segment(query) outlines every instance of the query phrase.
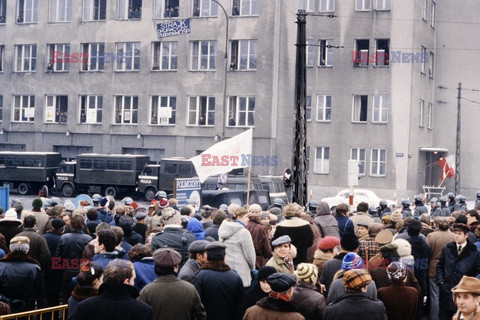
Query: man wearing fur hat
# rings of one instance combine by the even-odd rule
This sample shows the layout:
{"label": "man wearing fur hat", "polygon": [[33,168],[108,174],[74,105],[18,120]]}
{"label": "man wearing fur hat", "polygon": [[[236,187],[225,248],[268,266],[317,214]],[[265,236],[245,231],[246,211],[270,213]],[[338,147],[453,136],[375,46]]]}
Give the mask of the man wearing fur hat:
{"label": "man wearing fur hat", "polygon": [[291,242],[297,249],[297,255],[293,261],[295,265],[307,261],[307,254],[308,248],[313,244],[313,232],[308,222],[300,218],[303,209],[296,203],[288,203],[283,209],[283,214],[286,219],[277,225],[273,239],[274,240],[282,236],[287,235],[291,238]]}
{"label": "man wearing fur hat", "polygon": [[247,224],[247,230],[251,233],[252,239],[255,249],[256,258],[256,262],[255,267],[257,270],[264,266],[272,254],[272,249],[270,243],[269,235],[269,231],[267,227],[260,222],[260,218],[262,211],[261,207],[257,204],[251,204],[248,211],[248,216],[249,220]]}
{"label": "man wearing fur hat", "polygon": [[28,254],[30,247],[30,242],[29,238],[22,236],[16,236],[10,240],[10,253],[0,260],[0,294],[10,300],[11,308],[13,313],[23,311],[32,310],[36,307],[41,308],[47,307],[47,302],[41,269],[39,263]]}
{"label": "man wearing fur hat", "polygon": [[346,294],[339,298],[334,303],[327,306],[324,316],[324,320],[356,320],[360,319],[365,320],[386,320],[387,318],[385,306],[381,301],[367,297],[366,293],[367,289],[367,285],[371,283],[372,279],[366,270],[362,269],[354,269],[346,272],[343,277],[343,283],[345,287]]}
{"label": "man wearing fur hat", "polygon": [[301,320],[305,319],[301,314],[297,312],[291,301],[293,293],[293,287],[296,283],[296,278],[292,275],[280,273],[274,273],[267,278],[267,282],[270,286],[272,291],[269,294],[269,296],[258,301],[256,305],[248,309],[244,315],[243,320],[267,320],[271,319],[284,320]]}
{"label": "man wearing fur hat", "polygon": [[457,313],[454,315],[453,320],[480,320],[480,279],[466,276],[463,276],[461,280],[457,286],[452,289],[454,302],[458,309]]}
{"label": "man wearing fur hat", "polygon": [[455,241],[448,244],[443,248],[441,256],[436,268],[436,278],[439,289],[440,297],[439,301],[440,305],[439,319],[451,319],[456,310],[451,297],[451,289],[459,283],[462,276],[469,276],[474,277],[480,274],[480,252],[476,246],[468,240],[469,232],[469,227],[465,224],[457,223],[453,225]]}
{"label": "man wearing fur hat", "polygon": [[4,235],[5,237],[6,245],[8,246],[12,238],[19,233],[22,232],[22,227],[21,229],[22,222],[21,220],[17,218],[17,214],[15,210],[16,209],[10,208],[5,213],[4,217],[0,221],[0,233]]}

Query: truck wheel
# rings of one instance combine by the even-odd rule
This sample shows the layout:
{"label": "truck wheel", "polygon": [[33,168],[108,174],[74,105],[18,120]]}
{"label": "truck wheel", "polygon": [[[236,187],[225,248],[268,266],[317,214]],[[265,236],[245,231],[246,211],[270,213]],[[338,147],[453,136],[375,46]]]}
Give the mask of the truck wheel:
{"label": "truck wheel", "polygon": [[20,183],[18,186],[17,190],[19,194],[24,195],[28,194],[30,192],[30,188],[29,184],[25,183]]}
{"label": "truck wheel", "polygon": [[144,194],[146,199],[149,201],[152,201],[154,199],[156,192],[156,190],[155,189],[150,187],[146,189]]}
{"label": "truck wheel", "polygon": [[62,188],[62,192],[63,196],[68,197],[69,197],[73,196],[74,192],[74,190],[73,186],[69,184],[64,184]]}
{"label": "truck wheel", "polygon": [[117,189],[115,188],[116,187],[110,186],[105,189],[105,195],[108,196],[113,196],[111,197],[115,198],[117,194]]}

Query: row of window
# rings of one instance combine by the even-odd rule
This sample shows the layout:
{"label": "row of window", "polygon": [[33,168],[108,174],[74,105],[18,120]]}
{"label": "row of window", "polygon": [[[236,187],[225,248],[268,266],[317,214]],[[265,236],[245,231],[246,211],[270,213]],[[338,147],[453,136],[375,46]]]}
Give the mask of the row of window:
{"label": "row of window", "polygon": [[[381,177],[386,176],[386,171],[387,153],[386,149],[376,148],[372,148],[370,154],[370,176]],[[314,147],[315,156],[314,167],[314,173],[323,174],[330,174],[330,147],[322,147]],[[367,149],[354,147],[355,148],[351,148],[350,155],[350,160],[357,160],[359,164],[359,175],[364,176],[366,175],[366,165],[367,161],[366,157],[367,153]],[[307,147],[307,158],[309,158],[310,151],[310,147]]]}
{"label": "row of window", "polygon": [[[120,20],[140,20],[142,17],[142,0],[113,0],[109,2],[116,5],[115,19]],[[50,0],[48,8],[48,21],[54,23],[67,23],[72,21],[72,0]],[[15,21],[18,24],[22,24],[37,23],[39,12],[38,0],[17,0],[16,4]],[[153,0],[153,19],[174,18],[179,17],[181,12],[185,16],[184,8],[180,6],[180,0]],[[82,15],[82,21],[105,21],[107,18],[107,0],[83,0]],[[231,16],[258,16],[260,0],[231,0]],[[192,0],[192,8],[190,12],[193,17],[216,17],[218,14],[218,4],[211,0]],[[7,0],[0,0],[0,24],[7,23]]]}
{"label": "row of window", "polygon": [[[226,125],[232,127],[253,127],[255,123],[255,97],[249,96],[229,96],[228,101],[228,117]],[[190,96],[188,100],[187,115],[187,126],[215,126],[215,97],[205,96]],[[176,96],[151,96],[149,110],[149,125],[176,125],[177,100]],[[102,95],[80,95],[78,102],[78,124],[101,124],[104,118],[104,113],[112,111],[104,109],[104,100]],[[112,118],[113,124],[138,124],[139,108],[139,96],[118,95],[113,97],[114,101],[114,109]],[[68,112],[68,95],[45,95],[44,122],[49,123],[66,124]],[[33,123],[35,119],[36,100],[34,95],[12,95],[12,113],[11,120],[14,122]],[[3,99],[0,95],[0,122],[2,119]]]}
{"label": "row of window", "polygon": [[[79,52],[72,52],[69,44],[47,44],[47,72],[68,72],[72,63],[81,63],[81,71],[105,71],[105,64],[112,63],[115,71],[140,71],[140,42],[121,42],[115,44],[115,53],[106,53],[105,48],[105,43],[81,43]],[[230,70],[257,70],[257,40],[230,40]],[[152,42],[152,56],[151,71],[173,71],[178,69],[178,41],[173,41]],[[190,70],[216,70],[216,41],[191,41]],[[37,70],[37,44],[32,44],[14,45],[14,72],[33,72]],[[5,45],[0,45],[0,72],[4,71]]]}

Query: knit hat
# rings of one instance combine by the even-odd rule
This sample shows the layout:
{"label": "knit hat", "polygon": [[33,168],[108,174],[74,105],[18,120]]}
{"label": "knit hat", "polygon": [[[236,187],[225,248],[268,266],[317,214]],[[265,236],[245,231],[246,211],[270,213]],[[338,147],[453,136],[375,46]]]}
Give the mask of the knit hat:
{"label": "knit hat", "polygon": [[182,259],[180,254],[176,251],[170,248],[160,248],[156,250],[155,250],[153,254],[153,260],[156,266],[163,267],[173,267],[179,265]]}
{"label": "knit hat", "polygon": [[267,278],[267,282],[270,286],[273,292],[282,293],[288,291],[290,288],[296,284],[296,278],[295,276],[290,274],[280,273],[278,273],[278,272],[271,275]]}
{"label": "knit hat", "polygon": [[403,220],[402,213],[398,210],[397,210],[391,214],[391,221],[394,222],[398,222]]}
{"label": "knit hat", "polygon": [[405,267],[399,262],[392,262],[387,268],[387,274],[389,279],[393,281],[403,281],[403,280],[406,276],[407,272]]}
{"label": "knit hat", "polygon": [[39,198],[35,198],[32,202],[32,208],[35,209],[40,209],[42,207],[43,203],[41,199]]}
{"label": "knit hat", "polygon": [[[161,215],[164,225],[179,224],[181,223],[181,217],[180,213],[172,208],[166,208],[162,210]],[[161,202],[163,200],[162,198]]]}
{"label": "knit hat", "polygon": [[328,250],[332,249],[340,244],[340,239],[334,236],[327,236],[323,238],[318,242],[318,249],[323,250]]}
{"label": "knit hat", "polygon": [[344,274],[343,279],[344,286],[348,289],[356,290],[357,291],[371,283],[372,279],[370,275],[366,270],[362,269],[353,269],[348,271],[347,270]]}
{"label": "knit hat", "polygon": [[258,272],[258,281],[264,281],[271,275],[275,273],[277,273],[277,271],[274,267],[270,266],[264,266],[260,268]]}
{"label": "knit hat", "polygon": [[402,257],[406,257],[411,255],[411,245],[407,240],[403,239],[395,239],[392,243],[397,245],[398,246],[397,251],[399,256]]}
{"label": "knit hat", "polygon": [[[68,211],[73,212],[76,208],[75,204],[72,201],[68,200],[64,202],[64,207],[66,211]],[[101,202],[103,200],[100,200],[100,204]]]}
{"label": "knit hat", "polygon": [[257,204],[253,204],[249,206],[248,217],[260,217],[262,212],[261,206]]}
{"label": "knit hat", "polygon": [[363,266],[363,261],[361,257],[355,253],[351,252],[348,252],[344,257],[342,263],[341,268],[345,271],[353,269],[361,269]]}
{"label": "knit hat", "polygon": [[376,243],[381,246],[390,243],[393,239],[393,235],[391,231],[386,229],[381,231],[376,235],[375,240]]}
{"label": "knit hat", "polygon": [[353,251],[358,248],[360,244],[358,238],[354,235],[349,233],[345,233],[340,242],[341,247],[345,250],[348,251]]}
{"label": "knit hat", "polygon": [[307,282],[314,284],[317,282],[318,276],[318,269],[314,264],[304,263],[300,263],[297,267],[297,269],[295,273],[298,279]]}

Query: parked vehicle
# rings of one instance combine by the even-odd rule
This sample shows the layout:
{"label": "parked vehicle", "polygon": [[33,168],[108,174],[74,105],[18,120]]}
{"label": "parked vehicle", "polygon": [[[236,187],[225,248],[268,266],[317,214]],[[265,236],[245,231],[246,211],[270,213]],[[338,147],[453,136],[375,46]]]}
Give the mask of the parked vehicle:
{"label": "parked vehicle", "polygon": [[121,192],[128,192],[132,194],[135,190],[138,184],[138,177],[149,160],[149,157],[145,155],[135,155],[95,154],[81,154],[76,157],[76,161],[62,163],[60,166],[56,175],[56,186],[62,193],[66,197],[70,197],[77,193],[99,193],[115,197]]}
{"label": "parked vehicle", "polygon": [[[237,204],[240,206],[244,206],[247,202],[247,190],[203,190],[201,197],[201,205],[209,205],[218,208],[222,204],[230,205],[231,204]],[[255,204],[253,203],[259,204],[262,208],[262,210],[266,210],[266,209],[271,203],[270,197],[268,191],[256,190],[251,190],[250,193],[249,204]]]}
{"label": "parked vehicle", "polygon": [[137,191],[145,196],[145,197],[150,202],[154,197],[157,191],[162,190],[167,193],[173,193],[174,183],[176,178],[191,178],[196,176],[196,172],[192,162],[190,160],[183,158],[178,158],[175,157],[171,158],[163,158],[160,162],[160,164],[150,164],[145,166],[138,178],[139,182]]}
{"label": "parked vehicle", "polygon": [[36,192],[41,189],[44,184],[49,187],[53,186],[56,171],[58,166],[61,162],[61,157],[60,153],[52,152],[24,152],[2,151],[0,154],[0,184],[8,183],[11,189],[17,189],[18,193],[24,195],[32,192]]}
{"label": "parked vehicle", "polygon": [[[374,192],[370,190],[364,189],[354,189],[354,198],[353,207],[355,208],[361,202],[367,202],[370,206],[374,206],[378,207],[381,199]],[[345,189],[338,192],[337,196],[324,198],[321,201],[327,202],[332,211],[334,210],[338,204],[342,203],[349,204],[349,189]],[[392,200],[385,199],[389,207],[396,207],[396,202]]]}

